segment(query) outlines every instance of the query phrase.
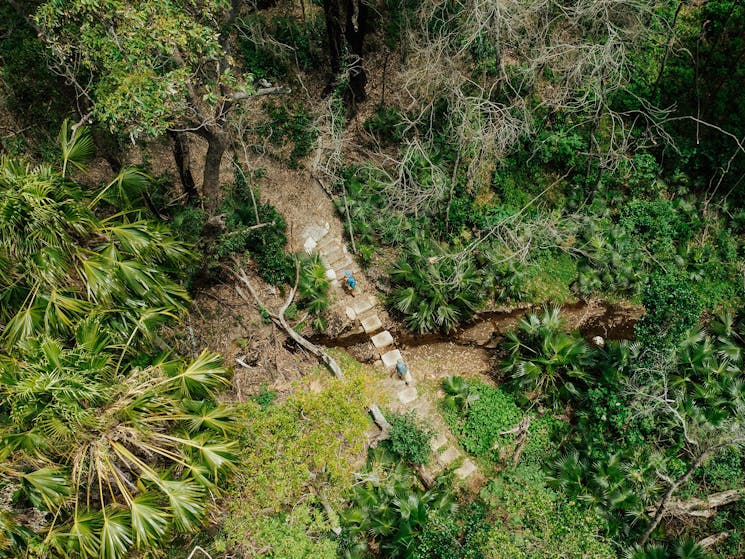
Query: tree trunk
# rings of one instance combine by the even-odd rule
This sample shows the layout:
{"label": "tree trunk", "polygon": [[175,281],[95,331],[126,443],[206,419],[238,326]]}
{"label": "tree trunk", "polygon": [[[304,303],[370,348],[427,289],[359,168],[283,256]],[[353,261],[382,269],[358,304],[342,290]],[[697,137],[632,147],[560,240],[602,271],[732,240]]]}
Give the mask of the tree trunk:
{"label": "tree trunk", "polygon": [[189,203],[194,203],[198,201],[199,195],[192,175],[190,163],[190,154],[188,140],[184,132],[169,131],[168,133],[173,141],[173,152],[181,183]]}
{"label": "tree trunk", "polygon": [[323,0],[323,6],[329,47],[330,63],[332,75],[328,89],[338,80],[342,67],[342,58],[344,42],[343,32],[341,22],[339,0]]}
{"label": "tree trunk", "polygon": [[204,135],[208,143],[208,148],[206,156],[203,177],[202,193],[205,203],[205,207],[209,215],[213,215],[219,205],[220,199],[220,171],[222,159],[227,147],[227,139],[225,131],[208,133]]}
{"label": "tree trunk", "polygon": [[367,79],[363,66],[363,50],[364,38],[367,31],[368,12],[369,8],[364,0],[346,0],[346,37],[349,53],[349,91],[350,97],[348,105],[354,110],[355,106],[366,98],[365,90]]}

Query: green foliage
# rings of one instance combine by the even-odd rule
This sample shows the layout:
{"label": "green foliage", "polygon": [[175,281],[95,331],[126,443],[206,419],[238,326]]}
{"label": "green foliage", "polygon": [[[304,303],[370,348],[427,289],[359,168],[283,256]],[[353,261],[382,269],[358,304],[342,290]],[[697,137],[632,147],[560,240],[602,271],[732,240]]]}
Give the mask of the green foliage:
{"label": "green foliage", "polygon": [[385,143],[396,143],[402,141],[401,124],[401,116],[395,107],[381,105],[376,108],[375,113],[364,122],[364,129],[374,137],[378,142]]}
{"label": "green foliage", "polygon": [[322,511],[302,504],[292,509],[288,514],[260,519],[256,543],[258,548],[267,550],[260,553],[257,557],[264,559],[274,558],[279,559],[337,559],[337,543],[327,536],[331,528]]}
{"label": "green foliage", "polygon": [[[183,267],[189,263],[191,255],[184,245],[173,239],[165,228],[144,220],[130,221],[127,215],[116,214],[106,219],[99,219],[92,210],[107,207],[104,203],[114,191],[113,185],[143,180],[142,176],[126,168],[92,200],[86,200],[81,187],[67,180],[50,165],[32,167],[23,161],[3,158],[0,162],[0,263],[0,322],[4,324],[2,338],[8,346],[39,331],[63,339],[70,339],[81,319],[94,313],[111,336],[125,345],[137,335],[153,336],[158,325],[184,311],[188,304],[187,292],[177,283]],[[62,138],[66,145],[65,165],[68,161],[81,165],[90,150],[77,148],[89,138],[83,128],[73,138]]]}
{"label": "green foliage", "polygon": [[[49,132],[57,129],[64,116],[71,108],[67,101],[71,96],[65,84],[49,69],[43,46],[38,40],[37,33],[15,10],[8,2],[0,7],[0,17],[4,23],[5,34],[0,44],[0,77],[2,75],[4,104],[20,122],[33,124],[28,131],[30,137],[44,138]],[[7,153],[12,146],[10,137],[4,134],[0,144],[5,147]],[[23,133],[19,133],[15,138],[20,141],[18,156],[26,146],[22,140]],[[40,93],[44,98],[42,103],[40,99]]]}
{"label": "green foliage", "polygon": [[323,330],[323,322],[319,315],[329,307],[331,301],[329,293],[330,281],[326,276],[326,271],[318,256],[314,256],[306,261],[301,267],[298,288],[300,299],[299,303],[303,308],[308,310],[312,314],[317,316],[314,320],[314,326],[318,330]]}
{"label": "green foliage", "polygon": [[743,467],[744,458],[742,449],[736,448],[730,448],[720,453],[708,460],[695,474],[698,483],[706,487],[708,491],[714,492],[740,488],[745,484],[745,471]]}
{"label": "green foliage", "polygon": [[442,388],[446,395],[443,404],[445,408],[460,413],[467,412],[472,403],[481,398],[476,390],[472,389],[472,385],[468,381],[462,377],[454,376],[447,376],[442,383]]}
{"label": "green foliage", "polygon": [[[90,94],[96,117],[114,130],[134,135],[158,136],[178,122],[190,121],[194,114],[194,103],[202,100],[210,109],[223,101],[220,86],[235,86],[240,81],[223,65],[216,64],[223,55],[215,23],[226,4],[221,0],[205,1],[196,13],[183,3],[173,0],[163,0],[132,3],[121,0],[108,0],[94,4],[84,0],[75,0],[61,5],[53,0],[42,4],[36,14],[36,22],[41,29],[40,36],[47,44],[59,64],[74,75],[82,84],[91,81]],[[205,89],[202,99],[194,99],[191,92],[197,83]]]}
{"label": "green foliage", "polygon": [[436,244],[420,238],[410,244],[403,255],[395,264],[390,274],[393,287],[390,297],[390,302],[393,308],[404,315],[407,325],[413,330],[421,333],[440,330],[446,333],[452,332],[458,325],[470,319],[475,312],[483,297],[482,281],[469,254],[454,258]]}
{"label": "green foliage", "polygon": [[274,145],[283,148],[291,144],[292,148],[287,155],[289,166],[298,169],[300,159],[308,155],[313,148],[318,135],[318,131],[311,117],[304,106],[299,103],[275,103],[265,102],[262,109],[268,114],[268,120],[260,124],[256,132],[259,137],[267,139]]}
{"label": "green foliage", "polygon": [[522,415],[513,398],[499,389],[475,380],[467,380],[469,394],[472,394],[470,407],[459,410],[447,405],[444,416],[452,431],[466,451],[477,456],[487,456],[495,447],[498,443],[499,448],[512,442],[512,436],[500,436],[500,432],[510,430],[520,421]]}
{"label": "green foliage", "polygon": [[[230,545],[246,545],[250,542],[256,542],[267,515],[288,513],[302,497],[306,503],[314,501],[307,496],[313,484],[321,484],[325,489],[327,498],[332,502],[338,502],[341,494],[350,488],[354,480],[351,472],[364,451],[369,421],[366,409],[368,402],[364,374],[354,372],[343,362],[346,380],[330,380],[326,371],[319,377],[306,379],[287,400],[262,409],[258,404],[250,403],[246,409],[246,422],[240,436],[241,454],[233,494],[228,504],[229,515],[224,524],[227,540]],[[311,379],[324,384],[319,393],[310,388]]]}
{"label": "green foliage", "polygon": [[482,502],[476,501],[467,507],[463,506],[445,515],[432,515],[427,522],[416,546],[414,557],[418,559],[482,559],[493,520],[489,518],[487,509]]}
{"label": "green foliage", "polygon": [[325,33],[325,26],[322,14],[313,12],[307,20],[301,21],[292,14],[275,16],[270,19],[259,13],[247,15],[236,22],[241,32],[238,41],[243,63],[257,78],[283,78],[294,67],[306,71],[317,67],[323,60]]}
{"label": "green foliage", "polygon": [[361,481],[355,485],[352,495],[352,504],[343,514],[344,541],[343,548],[344,556],[351,559],[367,557],[367,550],[376,549],[391,559],[413,557],[430,520],[435,517],[447,517],[456,509],[453,497],[446,485],[438,484],[426,491],[421,488],[412,472],[399,462],[395,462],[392,456],[383,448],[371,449],[367,466]]}
{"label": "green foliage", "polygon": [[543,315],[529,314],[518,322],[518,329],[507,334],[506,350],[510,353],[503,365],[503,370],[510,375],[514,384],[525,392],[529,401],[546,400],[555,403],[569,394],[576,394],[581,384],[588,380],[587,368],[592,360],[591,350],[585,341],[577,335],[562,332],[558,308],[544,310]]}
{"label": "green foliage", "polygon": [[259,405],[262,410],[265,410],[271,406],[274,402],[278,395],[276,391],[269,390],[266,383],[262,383],[259,392],[255,395],[251,396],[250,399],[254,402]]}
{"label": "green foliage", "polygon": [[417,418],[416,412],[412,411],[406,414],[388,413],[387,418],[391,425],[389,444],[392,452],[402,460],[407,463],[415,465],[426,464],[430,461],[431,453],[430,441],[435,433],[431,427]]}
{"label": "green foliage", "polygon": [[514,472],[503,473],[499,478],[489,481],[481,493],[482,498],[504,520],[493,524],[489,537],[489,542],[484,557],[491,559],[542,559],[548,557],[583,558],[587,557],[611,559],[617,556],[602,536],[605,527],[601,517],[575,500],[568,500],[548,487],[543,473],[537,467],[520,465]]}
{"label": "green foliage", "polygon": [[[33,167],[20,160],[0,159],[0,294],[3,343],[0,358],[0,455],[4,459],[0,484],[16,494],[3,519],[9,536],[0,554],[20,556],[35,548],[54,556],[115,559],[167,542],[173,534],[196,531],[206,516],[207,500],[234,466],[233,411],[218,404],[214,395],[228,384],[230,375],[217,355],[205,351],[189,363],[158,353],[152,346],[160,325],[177,317],[188,305],[188,296],[177,280],[192,256],[164,227],[110,211],[121,203],[123,193],[147,183],[144,174],[126,168],[90,200],[83,189],[65,176],[68,164],[80,168],[92,154],[92,143],[85,129],[70,130],[65,123],[59,138],[62,145],[61,172],[48,165]],[[21,528],[31,510],[41,519],[30,528]]]}
{"label": "green foliage", "polygon": [[651,348],[664,349],[676,346],[685,332],[697,324],[703,307],[702,302],[692,283],[680,274],[671,273],[667,274],[655,273],[650,276],[642,291],[642,301],[646,312],[636,327],[636,336],[642,344]]}

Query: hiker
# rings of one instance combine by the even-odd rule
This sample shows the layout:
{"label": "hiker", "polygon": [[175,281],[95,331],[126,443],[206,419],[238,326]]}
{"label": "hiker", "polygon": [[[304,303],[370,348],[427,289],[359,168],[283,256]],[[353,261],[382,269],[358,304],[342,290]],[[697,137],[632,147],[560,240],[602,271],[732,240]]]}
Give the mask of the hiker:
{"label": "hiker", "polygon": [[345,278],[345,283],[351,295],[354,296],[357,283],[356,279],[355,279],[351,270],[347,270],[344,272]]}
{"label": "hiker", "polygon": [[407,376],[409,372],[406,364],[403,359],[398,359],[396,365],[396,371],[400,379],[405,381],[408,386],[409,382]]}

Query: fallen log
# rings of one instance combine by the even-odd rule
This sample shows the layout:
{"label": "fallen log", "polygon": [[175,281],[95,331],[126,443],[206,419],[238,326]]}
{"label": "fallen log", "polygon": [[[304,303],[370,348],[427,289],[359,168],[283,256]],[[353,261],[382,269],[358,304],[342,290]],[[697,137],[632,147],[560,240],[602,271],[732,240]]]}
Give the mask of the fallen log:
{"label": "fallen log", "polygon": [[[745,498],[745,488],[740,488],[716,493],[709,495],[705,498],[693,498],[685,500],[670,500],[665,506],[662,512],[663,516],[668,516],[698,518],[710,518],[716,515],[718,508],[738,501]],[[651,514],[659,507],[657,505],[648,507],[647,512]]]}

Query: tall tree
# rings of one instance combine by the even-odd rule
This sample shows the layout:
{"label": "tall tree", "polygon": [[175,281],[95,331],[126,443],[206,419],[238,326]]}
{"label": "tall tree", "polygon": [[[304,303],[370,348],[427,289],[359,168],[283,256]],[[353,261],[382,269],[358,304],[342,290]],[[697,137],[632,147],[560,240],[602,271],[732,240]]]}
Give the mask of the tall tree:
{"label": "tall tree", "polygon": [[368,29],[368,16],[369,8],[366,0],[343,0],[343,5],[337,0],[323,0],[323,6],[328,38],[330,64],[332,75],[328,90],[345,83],[344,98],[346,105],[353,110],[357,104],[366,98],[366,89],[367,78],[363,65],[363,51],[364,39]]}
{"label": "tall tree", "polygon": [[175,136],[175,153],[185,188],[190,196],[195,195],[189,180],[190,175],[188,150],[184,150],[184,133],[193,133],[206,140],[208,147],[204,164],[202,191],[208,211],[216,208],[219,197],[220,165],[230,141],[226,121],[234,103],[251,95],[251,76],[237,74],[228,51],[226,36],[237,12],[240,1],[214,0],[195,2],[188,0],[143,0],[136,2],[121,0],[105,0],[93,3],[83,0],[64,2],[48,1],[39,8],[35,16],[41,37],[51,49],[54,67],[74,84],[83,105],[93,118],[109,126],[113,131],[127,135],[134,141],[138,138],[156,137],[168,132]]}

